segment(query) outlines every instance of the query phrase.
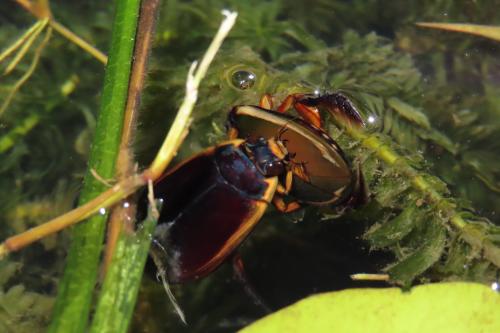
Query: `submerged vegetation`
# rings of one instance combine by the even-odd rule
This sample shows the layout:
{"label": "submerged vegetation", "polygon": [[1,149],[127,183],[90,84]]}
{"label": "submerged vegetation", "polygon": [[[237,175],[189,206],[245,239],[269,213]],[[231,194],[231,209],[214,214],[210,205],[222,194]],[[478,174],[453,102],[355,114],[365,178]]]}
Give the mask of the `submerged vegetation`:
{"label": "submerged vegetation", "polygon": [[[367,132],[352,131],[330,118],[328,129],[355,165],[361,165],[370,195],[370,202],[358,210],[343,212],[310,208],[284,217],[271,209],[242,249],[250,278],[273,307],[280,307],[314,292],[364,285],[350,280],[348,275],[360,272],[389,272],[392,282],[406,287],[421,282],[452,280],[476,281],[488,284],[497,279],[500,265],[500,231],[497,208],[500,203],[499,43],[470,36],[422,30],[413,24],[419,21],[464,22],[499,25],[500,17],[487,4],[468,1],[426,1],[414,7],[370,1],[244,1],[165,1],[160,13],[150,71],[139,122],[135,154],[141,165],[149,165],[184,96],[185,78],[190,62],[201,55],[218,27],[220,8],[236,8],[241,16],[203,82],[190,131],[178,155],[178,161],[225,138],[224,120],[232,105],[257,103],[262,93],[272,93],[278,103],[289,93],[339,90],[350,96],[367,120]],[[103,65],[55,33],[45,48],[38,65],[28,82],[19,90],[0,120],[0,189],[0,215],[3,222],[2,239],[70,209],[77,196],[88,155],[102,83]],[[0,326],[11,332],[22,320],[28,329],[48,324],[68,238],[65,232],[26,249],[2,262],[0,269],[2,316]],[[207,279],[174,288],[192,331],[233,331],[262,315],[230,280],[230,270],[224,267]],[[61,1],[51,1],[54,16],[103,50],[107,50],[113,9],[97,1],[69,5]],[[133,331],[157,331],[181,326],[175,315],[158,321],[172,311],[160,285],[145,277],[136,311]],[[1,4],[0,45],[9,45],[33,19],[12,2]],[[0,99],[4,100],[30,62],[20,62],[13,73],[0,81]],[[254,73],[257,79],[251,88],[242,90],[232,84],[232,74],[240,69]],[[5,306],[13,296],[24,300],[16,309]]]}

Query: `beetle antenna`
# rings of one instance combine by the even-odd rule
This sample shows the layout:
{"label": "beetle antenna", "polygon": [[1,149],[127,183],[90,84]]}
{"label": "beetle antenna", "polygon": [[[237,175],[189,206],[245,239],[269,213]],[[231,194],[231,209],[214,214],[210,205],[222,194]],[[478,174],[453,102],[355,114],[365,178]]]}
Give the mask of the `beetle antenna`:
{"label": "beetle antenna", "polygon": [[[176,312],[184,324],[187,325],[187,321],[186,321],[184,313],[171,290],[168,280],[166,270],[157,252],[158,251],[150,250],[150,255],[158,270],[157,273],[157,279],[161,280],[163,286],[169,299],[171,302]],[[168,254],[164,247],[156,240],[152,239],[153,245],[160,249],[164,254],[168,256]]]}
{"label": "beetle antenna", "polygon": [[297,119],[300,119],[300,117],[293,117],[284,123],[280,128],[276,137],[278,140],[283,142],[289,140],[282,140],[282,138],[281,138],[284,133],[289,130],[288,125],[290,123],[291,123]]}
{"label": "beetle antenna", "polygon": [[282,142],[285,140],[282,140],[282,136],[287,130],[288,132],[288,126],[287,128],[288,123],[285,123],[280,129],[278,133],[277,138],[277,139]]}

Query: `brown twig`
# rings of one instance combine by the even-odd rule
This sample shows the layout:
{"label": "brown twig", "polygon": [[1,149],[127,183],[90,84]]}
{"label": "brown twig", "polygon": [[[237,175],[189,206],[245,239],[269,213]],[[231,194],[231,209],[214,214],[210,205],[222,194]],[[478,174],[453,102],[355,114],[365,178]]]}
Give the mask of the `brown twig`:
{"label": "brown twig", "polygon": [[[128,96],[125,111],[124,123],[117,166],[117,173],[119,181],[125,179],[134,173],[134,165],[131,148],[134,138],[137,115],[140,107],[141,95],[145,81],[149,56],[153,41],[159,4],[159,0],[142,0],[140,14],[136,36],[136,41],[133,58],[134,60],[132,67],[128,91]],[[117,205],[113,210],[108,225],[107,239],[101,275],[102,278],[108,269],[120,232],[123,226],[131,232],[134,229],[132,224],[135,219],[135,205],[126,199],[121,205]]]}
{"label": "brown twig", "polygon": [[87,203],[69,212],[55,218],[43,224],[28,230],[22,233],[9,238],[0,245],[0,258],[9,253],[20,249],[30,244],[47,236],[79,222],[100,211],[114,204],[123,198],[134,192],[140,187],[146,184],[146,180],[140,175],[129,178],[117,184]]}

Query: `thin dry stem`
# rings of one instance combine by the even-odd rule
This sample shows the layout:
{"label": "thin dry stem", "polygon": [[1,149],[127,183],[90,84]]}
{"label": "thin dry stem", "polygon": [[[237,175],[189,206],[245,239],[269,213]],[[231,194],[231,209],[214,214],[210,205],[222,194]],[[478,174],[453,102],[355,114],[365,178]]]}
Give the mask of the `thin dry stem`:
{"label": "thin dry stem", "polygon": [[28,28],[24,34],[20,37],[4,51],[0,55],[0,62],[4,61],[7,58],[26,42],[30,37],[33,33],[39,29],[40,25],[44,24],[44,20],[38,20],[38,21],[29,28]]}
{"label": "thin dry stem", "polygon": [[134,192],[146,183],[144,179],[140,176],[135,176],[117,184],[87,203],[79,207],[49,221],[41,225],[9,238],[0,245],[0,256],[20,249],[34,242],[79,222],[98,212],[101,209],[107,208]]}
{"label": "thin dry stem", "polygon": [[99,61],[105,65],[107,64],[108,57],[102,52],[87,42],[67,28],[55,20],[52,19],[49,23],[52,28],[67,39],[75,44],[91,55]]}
{"label": "thin dry stem", "polygon": [[197,100],[198,94],[198,89],[201,81],[204,77],[210,64],[225,38],[233,26],[237,16],[237,12],[222,11],[225,18],[212,42],[201,61],[199,67],[195,61],[190,68],[186,85],[186,94],[183,102],[179,110],[172,126],[157,155],[149,169],[148,174],[152,179],[156,179],[160,176],[176,154],[179,147],[186,135],[189,127],[191,113]]}
{"label": "thin dry stem", "polygon": [[0,118],[6,110],[10,104],[12,100],[15,95],[26,81],[30,78],[37,66],[42,52],[46,45],[50,39],[52,32],[52,28],[48,27],[44,38],[35,51],[32,62],[28,70],[16,83],[4,101],[0,109]]}
{"label": "thin dry stem", "polygon": [[84,40],[67,28],[54,19],[50,10],[49,4],[49,0],[39,0],[34,2],[27,0],[15,0],[17,3],[31,13],[31,14],[40,19],[49,19],[49,23],[52,28],[67,39],[75,44],[90,54],[99,61],[104,64],[108,63],[107,62],[107,56],[99,50]]}
{"label": "thin dry stem", "polygon": [[416,25],[420,27],[450,31],[464,33],[474,35],[491,39],[496,41],[500,41],[500,27],[496,26],[481,25],[475,24],[449,23],[431,22],[417,22]]}
{"label": "thin dry stem", "polygon": [[97,171],[93,168],[92,169],[91,167],[90,172],[94,178],[98,180],[101,183],[108,187],[110,187],[112,186],[112,182],[114,182],[114,180],[112,179],[110,180],[106,179],[99,175]]}
{"label": "thin dry stem", "polygon": [[357,281],[389,281],[391,277],[387,274],[378,274],[362,273],[359,273],[350,275],[350,279]]}
{"label": "thin dry stem", "polygon": [[151,208],[151,212],[152,216],[155,220],[158,220],[160,215],[155,200],[154,192],[153,181],[152,180],[148,180],[148,198],[149,204]]}
{"label": "thin dry stem", "polygon": [[41,23],[27,39],[20,49],[19,51],[7,67],[4,72],[4,75],[8,75],[19,63],[23,58],[31,47],[37,38],[46,26],[48,22],[47,18],[46,20],[41,21]]}

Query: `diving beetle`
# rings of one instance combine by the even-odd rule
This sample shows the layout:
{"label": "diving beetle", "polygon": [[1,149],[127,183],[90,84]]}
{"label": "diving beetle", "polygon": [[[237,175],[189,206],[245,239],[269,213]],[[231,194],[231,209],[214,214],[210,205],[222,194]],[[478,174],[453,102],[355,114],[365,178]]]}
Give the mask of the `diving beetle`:
{"label": "diving beetle", "polygon": [[[315,96],[294,94],[287,97],[277,111],[272,111],[272,101],[270,95],[264,95],[258,106],[236,106],[229,112],[227,126],[230,140],[205,150],[186,160],[164,174],[154,185],[154,195],[163,201],[158,223],[153,236],[152,256],[160,259],[161,268],[165,269],[168,282],[181,283],[206,276],[231,256],[238,277],[244,281],[242,262],[235,253],[236,248],[242,243],[262,217],[270,202],[281,212],[290,212],[299,208],[302,204],[339,206],[355,206],[363,195],[362,173],[354,171],[342,150],[330,136],[320,128],[321,122],[316,106],[326,105],[339,114],[358,124],[362,124],[361,116],[340,96]],[[144,194],[139,201],[138,213],[145,212],[148,202]],[[292,106],[297,109],[302,119],[283,113]]]}
{"label": "diving beetle", "polygon": [[[281,128],[287,128],[281,136],[286,145],[289,153],[294,156],[295,163],[291,166],[293,175],[291,190],[287,194],[294,200],[285,204],[281,194],[276,194],[273,201],[280,211],[289,212],[300,208],[302,203],[319,206],[330,205],[356,206],[365,202],[367,196],[361,170],[359,166],[354,170],[340,147],[322,128],[322,122],[318,107],[323,106],[332,114],[351,126],[365,126],[359,113],[347,97],[339,93],[322,95],[304,94],[288,95],[276,110],[272,110],[273,106],[272,98],[268,93],[262,97],[258,106],[236,106],[229,113],[227,126],[230,139],[240,138],[253,139],[257,137],[271,137]],[[300,117],[285,114],[292,106],[296,110]]]}
{"label": "diving beetle", "polygon": [[[290,189],[279,185],[278,177],[282,176],[291,182],[290,164],[293,163],[279,136],[271,139],[258,138],[254,140],[235,139],[209,148],[183,162],[161,177],[154,185],[154,197],[163,199],[158,225],[154,231],[152,250],[162,260],[161,265],[165,268],[169,282],[179,283],[205,276],[219,266],[245,238],[261,218],[276,192],[285,193]],[[139,202],[139,211],[143,211],[148,199],[144,197]]]}

